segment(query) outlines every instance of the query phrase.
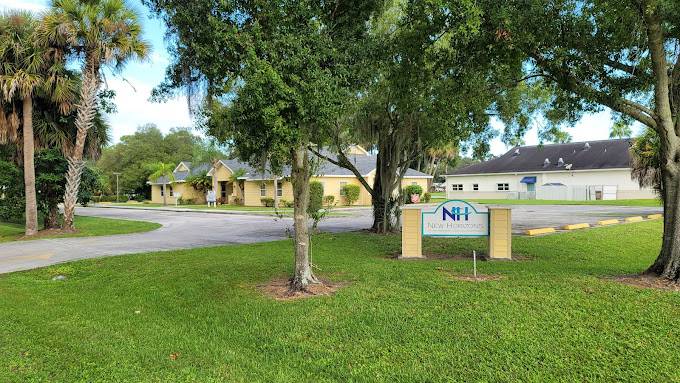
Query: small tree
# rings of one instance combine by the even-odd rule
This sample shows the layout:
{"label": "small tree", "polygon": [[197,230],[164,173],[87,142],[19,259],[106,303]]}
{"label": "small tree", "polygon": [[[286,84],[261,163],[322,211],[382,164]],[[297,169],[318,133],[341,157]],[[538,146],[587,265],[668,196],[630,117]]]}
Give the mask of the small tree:
{"label": "small tree", "polygon": [[149,179],[155,182],[157,182],[162,179],[163,205],[167,205],[167,197],[166,184],[174,181],[175,180],[173,172],[175,166],[168,163],[159,162],[154,164],[148,165],[151,172]]}
{"label": "small tree", "polygon": [[357,202],[359,198],[360,194],[360,190],[361,190],[359,186],[354,184],[346,184],[341,189],[341,195],[344,196],[345,205],[350,206]]}
{"label": "small tree", "polygon": [[191,176],[186,179],[186,183],[193,187],[196,190],[204,194],[212,188],[212,178],[205,171],[204,173]]}

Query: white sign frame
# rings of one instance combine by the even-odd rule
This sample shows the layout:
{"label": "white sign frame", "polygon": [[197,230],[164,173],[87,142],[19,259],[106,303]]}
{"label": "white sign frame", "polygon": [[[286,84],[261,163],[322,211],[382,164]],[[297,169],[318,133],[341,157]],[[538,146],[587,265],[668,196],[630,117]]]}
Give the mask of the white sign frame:
{"label": "white sign frame", "polygon": [[[490,215],[488,209],[485,211],[478,210],[475,206],[464,200],[448,200],[439,204],[434,210],[421,212],[421,235],[432,237],[488,237],[490,234]],[[437,213],[442,215],[441,221],[446,221],[447,215],[453,222],[462,220],[469,222],[472,216],[472,223],[481,224],[485,225],[485,231],[481,230],[470,233],[433,233],[425,229],[427,224],[437,220]],[[458,204],[458,206],[452,206],[449,209],[447,204]]]}

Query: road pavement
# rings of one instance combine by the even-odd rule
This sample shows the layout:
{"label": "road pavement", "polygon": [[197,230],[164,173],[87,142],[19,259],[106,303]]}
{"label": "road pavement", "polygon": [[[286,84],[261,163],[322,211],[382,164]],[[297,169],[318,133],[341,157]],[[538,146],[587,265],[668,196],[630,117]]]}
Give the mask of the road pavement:
{"label": "road pavement", "polygon": [[[201,247],[229,244],[263,242],[287,238],[292,229],[292,220],[288,218],[280,219],[268,216],[229,214],[212,214],[197,212],[184,212],[105,208],[78,208],[77,215],[159,222],[163,227],[153,231],[142,233],[97,237],[46,239],[0,243],[0,273],[30,269],[73,260],[144,252]],[[513,221],[513,232],[520,233],[527,228],[546,227],[557,227],[565,224],[586,222],[592,224],[602,219],[621,218],[628,216],[660,213],[662,208],[636,207],[545,205],[513,205],[512,209]],[[330,232],[354,231],[369,228],[371,224],[371,211],[367,208],[354,210],[349,216],[331,217],[320,224],[320,230]]]}

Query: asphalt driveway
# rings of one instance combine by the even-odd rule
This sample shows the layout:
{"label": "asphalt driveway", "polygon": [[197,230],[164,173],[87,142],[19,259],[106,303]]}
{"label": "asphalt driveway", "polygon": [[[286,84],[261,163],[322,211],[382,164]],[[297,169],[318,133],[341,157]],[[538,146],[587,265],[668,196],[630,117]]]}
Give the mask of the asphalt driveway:
{"label": "asphalt driveway", "polygon": [[[162,224],[161,228],[150,232],[100,237],[66,238],[11,242],[0,244],[0,273],[36,268],[73,260],[134,253],[200,247],[228,244],[261,242],[284,239],[292,229],[292,222],[290,218],[279,219],[267,216],[150,210],[109,208],[78,208],[77,215],[150,221]],[[592,224],[602,219],[621,218],[628,216],[660,213],[663,208],[600,206],[533,205],[516,205],[512,207],[513,223],[513,232],[520,233],[527,228],[546,227],[557,227],[565,224],[586,222]],[[320,230],[330,232],[354,231],[368,228],[371,224],[371,212],[369,208],[352,211],[351,216],[332,217],[321,223]]]}

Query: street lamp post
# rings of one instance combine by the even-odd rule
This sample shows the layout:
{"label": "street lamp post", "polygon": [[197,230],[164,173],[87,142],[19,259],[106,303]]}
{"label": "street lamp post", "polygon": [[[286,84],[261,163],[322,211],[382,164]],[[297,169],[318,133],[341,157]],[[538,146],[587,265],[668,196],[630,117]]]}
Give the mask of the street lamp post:
{"label": "street lamp post", "polygon": [[118,204],[119,200],[119,175],[121,175],[121,173],[119,172],[115,172],[113,173],[116,177],[116,201]]}

